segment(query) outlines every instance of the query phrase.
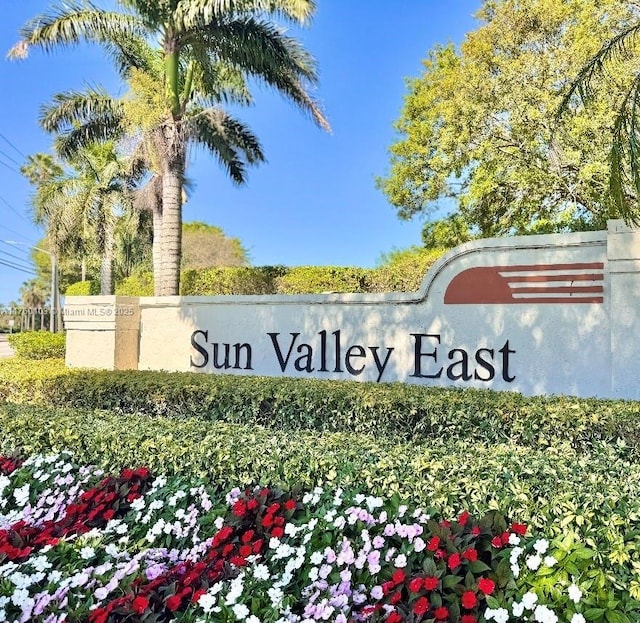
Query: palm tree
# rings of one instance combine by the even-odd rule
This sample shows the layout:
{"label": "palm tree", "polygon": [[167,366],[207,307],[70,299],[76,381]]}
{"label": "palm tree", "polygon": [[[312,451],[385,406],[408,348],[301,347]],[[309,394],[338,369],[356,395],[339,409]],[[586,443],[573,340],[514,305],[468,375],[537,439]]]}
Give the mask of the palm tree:
{"label": "palm tree", "polygon": [[[20,31],[23,39],[9,54],[15,57],[25,55],[29,46],[37,46],[47,50],[85,40],[103,45],[130,82],[137,79],[155,86],[153,115],[147,110],[147,119],[152,121],[145,129],[147,162],[155,160],[154,172],[160,179],[162,213],[155,221],[160,230],[161,265],[157,274],[160,283],[159,294],[178,294],[181,250],[182,190],[187,164],[187,149],[190,142],[201,145],[218,157],[236,183],[242,183],[245,178],[245,164],[253,164],[263,159],[259,144],[247,128],[220,108],[221,102],[231,99],[250,101],[245,80],[252,78],[277,90],[312,117],[319,126],[328,129],[328,123],[307,88],[317,82],[314,60],[295,39],[287,36],[271,20],[280,17],[291,23],[303,25],[309,20],[315,8],[313,0],[188,0],[154,3],[143,0],[118,0],[125,10],[121,12],[106,11],[87,4],[66,6],[32,20]],[[50,111],[46,122],[53,128],[57,122],[68,129],[69,142],[112,136],[122,130],[123,110],[101,92],[94,91],[90,106],[73,95],[60,98],[57,116]],[[159,42],[157,49],[147,45],[150,40]]]}
{"label": "palm tree", "polygon": [[50,156],[40,154],[31,157],[21,171],[37,187],[33,199],[34,219],[37,224],[45,225],[50,245],[58,257],[75,253],[85,258],[94,250],[101,257],[100,268],[101,294],[113,294],[113,269],[116,225],[119,215],[131,200],[131,179],[126,175],[127,167],[110,142],[92,144],[76,152],[69,162],[67,171]]}
{"label": "palm tree", "polygon": [[38,279],[32,279],[23,283],[20,290],[21,299],[23,307],[27,309],[31,322],[30,330],[36,330],[36,316],[40,316],[40,330],[42,330],[44,319],[43,308],[46,302],[48,294],[47,289]]}
{"label": "palm tree", "polygon": [[638,54],[638,37],[640,33],[640,21],[632,24],[603,45],[597,53],[589,59],[569,85],[565,95],[558,109],[558,119],[572,108],[575,102],[585,105],[592,105],[608,78],[614,78],[616,85],[623,84],[624,88],[614,120],[609,158],[610,169],[609,180],[609,194],[614,213],[618,214],[629,224],[640,225],[640,211],[637,206],[640,195],[640,71],[629,71],[630,60],[632,67],[637,66]]}

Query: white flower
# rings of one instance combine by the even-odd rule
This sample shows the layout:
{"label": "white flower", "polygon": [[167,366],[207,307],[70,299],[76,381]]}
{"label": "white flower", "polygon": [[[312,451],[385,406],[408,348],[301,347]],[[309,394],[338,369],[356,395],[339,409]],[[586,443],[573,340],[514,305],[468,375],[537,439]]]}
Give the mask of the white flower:
{"label": "white flower", "polygon": [[540,566],[542,562],[541,557],[538,554],[527,557],[526,562],[527,567],[532,570],[537,570]]}
{"label": "white flower", "polygon": [[586,621],[583,615],[579,613],[575,613],[572,617],[570,621],[570,623],[586,623]]}
{"label": "white flower", "polygon": [[426,548],[426,544],[422,538],[421,537],[417,537],[414,541],[413,545],[414,547],[414,551],[418,553],[422,551]]}
{"label": "white flower", "polygon": [[520,544],[521,539],[520,538],[517,534],[513,533],[511,533],[509,537],[509,544],[512,545],[516,546]]}
{"label": "white flower", "polygon": [[269,568],[263,564],[259,564],[254,567],[253,571],[253,575],[256,579],[261,580],[268,580],[270,576]]}
{"label": "white flower", "polygon": [[310,563],[314,565],[317,565],[321,564],[324,558],[322,552],[315,551],[311,556],[310,559]]}
{"label": "white flower", "polygon": [[569,597],[573,602],[577,604],[580,600],[583,594],[579,587],[574,584],[569,585],[568,593]]}
{"label": "white flower", "polygon": [[544,559],[544,565],[547,567],[552,567],[556,565],[558,561],[555,557],[551,556],[546,556]]}
{"label": "white flower", "polygon": [[406,567],[407,563],[407,559],[405,555],[401,554],[396,557],[394,563],[397,568],[402,568]]}
{"label": "white flower", "polygon": [[283,599],[284,595],[283,591],[279,588],[274,587],[268,590],[268,595],[271,601],[272,607],[279,608]]}
{"label": "white flower", "polygon": [[534,619],[539,623],[557,623],[558,619],[554,612],[546,606],[542,605],[538,605],[535,609],[534,614]]}
{"label": "white flower", "polygon": [[521,617],[524,612],[524,604],[522,603],[514,602],[512,608],[513,615],[517,617]]}
{"label": "white flower", "polygon": [[534,549],[540,554],[544,554],[548,549],[549,545],[549,542],[545,539],[538,539],[534,545]]}
{"label": "white flower", "polygon": [[94,557],[95,555],[95,551],[93,547],[87,546],[83,547],[80,551],[80,557],[84,560],[88,560]]}
{"label": "white flower", "polygon": [[232,608],[233,612],[237,620],[242,620],[246,619],[250,612],[249,608],[244,604],[235,604]]}
{"label": "white flower", "polygon": [[487,608],[484,615],[486,620],[493,620],[497,623],[507,623],[509,618],[509,614],[507,610],[503,608],[493,609]]}
{"label": "white flower", "polygon": [[254,615],[250,615],[246,620],[247,623],[261,623],[259,618],[258,617]]}
{"label": "white flower", "polygon": [[527,592],[522,599],[522,603],[527,610],[532,610],[537,602],[538,598],[536,594],[531,592]]}

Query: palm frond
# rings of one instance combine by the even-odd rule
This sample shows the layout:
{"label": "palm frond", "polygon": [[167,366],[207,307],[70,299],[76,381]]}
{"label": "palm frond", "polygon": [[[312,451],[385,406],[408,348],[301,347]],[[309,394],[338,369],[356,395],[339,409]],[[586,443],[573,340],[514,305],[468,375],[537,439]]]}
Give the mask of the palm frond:
{"label": "palm frond", "polygon": [[152,48],[146,40],[142,37],[128,33],[123,33],[102,45],[107,51],[120,75],[126,80],[129,76],[132,69],[138,69],[148,73],[158,73],[159,57],[157,51]]}
{"label": "palm frond", "polygon": [[213,20],[250,14],[267,14],[272,17],[281,18],[290,22],[303,26],[309,23],[316,10],[316,3],[312,0],[180,0],[173,14],[174,23],[182,30],[188,30],[205,26]]}
{"label": "palm frond", "polygon": [[243,184],[246,180],[245,168],[247,164],[253,164],[264,161],[264,156],[258,140],[246,125],[235,119],[224,110],[217,108],[202,111],[185,121],[185,133],[193,142],[198,143],[207,148],[219,161],[236,184]]}
{"label": "palm frond", "polygon": [[271,24],[252,17],[245,17],[222,23],[213,22],[206,29],[191,33],[193,39],[200,39],[215,57],[250,76],[255,78],[278,91],[311,116],[317,125],[326,131],[330,131],[330,125],[319,105],[308,93],[307,84],[313,86],[317,81],[315,61],[297,40],[284,35],[280,29]]}
{"label": "palm frond", "polygon": [[52,103],[41,106],[39,120],[42,127],[48,132],[61,132],[92,120],[101,119],[119,119],[122,114],[122,107],[120,102],[112,97],[104,89],[88,87],[84,92],[71,91],[54,95]]}
{"label": "palm frond", "polygon": [[613,62],[628,59],[633,53],[637,45],[638,36],[640,36],[640,21],[628,27],[603,45],[600,49],[581,69],[576,77],[569,86],[556,112],[557,119],[567,111],[573,98],[577,96],[583,104],[591,101],[596,91],[595,85],[606,71],[607,67]]}
{"label": "palm frond", "polygon": [[59,46],[73,45],[85,41],[103,44],[108,44],[119,38],[143,33],[140,22],[134,15],[117,12],[105,11],[89,3],[68,2],[55,7],[31,20],[20,31],[21,41],[10,50],[7,56],[11,58],[24,58],[28,53],[28,47],[36,46],[48,52]]}
{"label": "palm frond", "polygon": [[628,187],[632,188],[636,197],[640,195],[640,73],[635,78],[617,114],[613,129],[612,144],[609,156],[610,166],[610,193],[611,199],[619,214],[627,223],[640,224],[640,215],[637,210],[637,202],[629,200]]}

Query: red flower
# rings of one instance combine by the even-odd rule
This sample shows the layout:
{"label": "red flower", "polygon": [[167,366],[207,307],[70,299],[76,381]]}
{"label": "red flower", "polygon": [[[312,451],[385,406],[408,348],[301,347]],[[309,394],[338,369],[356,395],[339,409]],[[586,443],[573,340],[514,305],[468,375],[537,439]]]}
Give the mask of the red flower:
{"label": "red flower", "polygon": [[501,536],[496,536],[492,539],[491,543],[494,548],[501,548],[502,546],[502,541],[500,537]]}
{"label": "red flower", "polygon": [[394,587],[394,583],[391,581],[387,581],[382,584],[383,595],[384,594],[385,595],[389,594]]}
{"label": "red flower", "polygon": [[249,545],[242,545],[239,549],[239,555],[245,558],[251,555],[252,553],[252,547]]}
{"label": "red flower", "polygon": [[473,609],[477,605],[478,601],[476,595],[473,591],[465,591],[462,596],[461,600],[462,606],[466,609]]}
{"label": "red flower", "polygon": [[401,591],[397,591],[393,593],[389,599],[390,604],[395,604],[399,602],[402,598],[402,596]]}
{"label": "red flower", "polygon": [[426,590],[431,591],[436,590],[439,584],[439,580],[437,577],[431,576],[426,578],[423,581],[424,586]]}
{"label": "red flower", "polygon": [[285,508],[287,511],[291,511],[295,509],[296,508],[296,504],[295,500],[291,499],[286,501],[285,504]]}
{"label": "red flower", "polygon": [[477,620],[474,614],[466,614],[461,616],[460,623],[477,623]]}
{"label": "red flower", "polygon": [[428,611],[430,606],[429,602],[426,597],[421,597],[414,603],[413,608],[413,612],[418,616],[422,616]]}
{"label": "red flower", "polygon": [[440,538],[436,536],[433,536],[428,542],[427,546],[427,550],[430,551],[435,552],[439,547],[440,542]]}
{"label": "red flower", "polygon": [[399,613],[394,611],[389,614],[386,619],[386,623],[399,623],[402,621],[402,617]]}
{"label": "red flower", "polygon": [[448,567],[452,570],[461,565],[461,559],[460,554],[456,552],[450,555],[447,562]]}
{"label": "red flower", "polygon": [[238,556],[232,556],[230,559],[230,563],[235,566],[239,567],[243,567],[246,566],[247,562],[244,557]]}
{"label": "red flower", "polygon": [[242,543],[249,543],[253,538],[255,534],[253,530],[250,529],[248,530],[242,534],[241,539]]}
{"label": "red flower", "polygon": [[103,519],[106,521],[112,520],[115,515],[115,511],[113,509],[109,509],[103,513]]}
{"label": "red flower", "polygon": [[273,516],[269,514],[268,514],[263,517],[262,522],[263,527],[267,527],[266,528],[270,527],[273,523]]}
{"label": "red flower", "polygon": [[243,517],[247,511],[247,507],[245,502],[241,500],[239,500],[233,504],[232,510],[233,514],[239,517]]}
{"label": "red flower", "polygon": [[272,503],[267,509],[267,514],[271,514],[272,515],[277,512],[280,508],[280,504],[278,503]]}
{"label": "red flower", "polygon": [[500,538],[501,538],[502,545],[506,545],[509,543],[510,533],[506,531],[502,533]]}
{"label": "red flower", "polygon": [[398,585],[405,581],[406,577],[404,571],[401,569],[396,569],[392,576],[392,579],[395,585]]}
{"label": "red flower", "polygon": [[[129,469],[130,468],[126,468],[121,471],[120,477],[124,479],[128,480],[132,478],[134,474],[133,470]],[[107,483],[103,480],[101,484],[101,486],[104,482],[105,484]]]}
{"label": "red flower", "polygon": [[248,509],[253,511],[254,510],[258,507],[258,501],[255,499],[253,498],[247,501],[247,507]]}
{"label": "red flower", "polygon": [[471,562],[477,561],[478,557],[478,555],[477,551],[473,548],[469,548],[463,552],[462,557],[466,560],[470,561]]}
{"label": "red flower", "polygon": [[491,595],[495,589],[495,582],[487,578],[480,578],[478,581],[478,589],[486,595]]}
{"label": "red flower", "polygon": [[166,604],[167,609],[171,611],[171,612],[175,612],[180,606],[182,601],[182,597],[178,594],[172,596],[167,599]]}
{"label": "red flower", "polygon": [[150,474],[149,470],[145,467],[140,467],[135,470],[134,473],[138,478],[144,479],[148,478]]}
{"label": "red flower", "polygon": [[448,608],[447,608],[443,606],[436,609],[434,613],[436,619],[439,620],[444,620],[448,618],[449,614]]}
{"label": "red flower", "polygon": [[410,581],[408,585],[411,592],[417,593],[418,592],[423,588],[424,584],[424,582],[422,578],[415,578]]}
{"label": "red flower", "polygon": [[143,596],[139,595],[133,600],[132,604],[132,608],[136,614],[141,614],[149,607],[149,602],[147,598]]}
{"label": "red flower", "polygon": [[464,526],[468,521],[470,514],[466,511],[465,511],[459,516],[458,520],[458,524]]}
{"label": "red flower", "polygon": [[528,527],[524,524],[514,523],[511,526],[511,531],[515,533],[520,536],[525,536],[527,528]]}
{"label": "red flower", "polygon": [[284,535],[284,531],[282,527],[278,526],[275,526],[271,532],[271,535],[276,538],[280,538]]}
{"label": "red flower", "polygon": [[197,603],[200,598],[201,597],[208,592],[204,589],[200,589],[196,591],[195,591],[191,599],[192,603]]}
{"label": "red flower", "polygon": [[470,533],[474,536],[479,536],[481,533],[481,529],[479,526],[475,526],[471,528]]}

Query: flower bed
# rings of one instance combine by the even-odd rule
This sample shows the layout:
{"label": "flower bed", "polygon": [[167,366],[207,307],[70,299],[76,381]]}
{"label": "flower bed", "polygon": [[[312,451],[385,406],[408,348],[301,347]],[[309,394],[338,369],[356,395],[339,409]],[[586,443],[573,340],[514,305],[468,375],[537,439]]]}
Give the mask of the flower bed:
{"label": "flower bed", "polygon": [[428,506],[408,506],[394,496],[385,499],[362,492],[320,489],[286,493],[263,485],[225,492],[209,482],[189,477],[153,475],[144,467],[122,470],[118,475],[105,475],[100,468],[79,465],[66,453],[28,458],[0,457],[0,621],[87,622],[95,623],[148,621],[292,623],[384,621],[388,623],[513,621],[629,623],[640,618],[640,604],[631,598],[628,589],[599,571],[593,560],[596,552],[585,544],[574,542],[572,535],[547,540],[518,522],[509,522],[495,510],[476,520],[461,508],[456,517],[438,518]]}

